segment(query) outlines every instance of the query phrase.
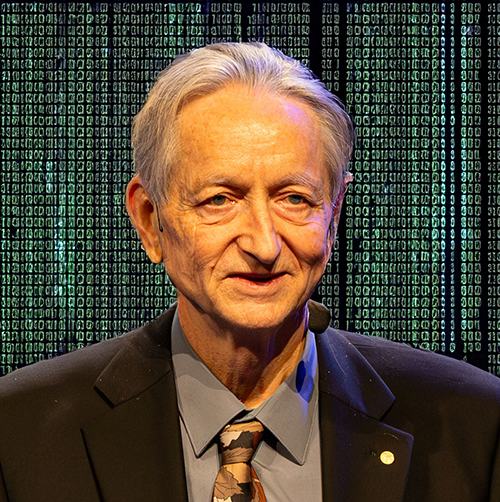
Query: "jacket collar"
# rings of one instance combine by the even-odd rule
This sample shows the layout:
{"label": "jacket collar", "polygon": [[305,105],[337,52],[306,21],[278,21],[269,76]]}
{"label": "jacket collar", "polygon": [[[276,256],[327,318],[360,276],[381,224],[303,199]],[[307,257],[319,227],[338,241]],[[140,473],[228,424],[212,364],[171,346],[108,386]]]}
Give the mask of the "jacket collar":
{"label": "jacket collar", "polygon": [[94,385],[95,389],[105,397],[112,406],[116,406],[137,396],[164,377],[172,372],[170,345],[170,333],[176,306],[175,305],[149,324],[122,336],[126,341],[125,346],[119,351],[100,375]]}
{"label": "jacket collar", "polygon": [[392,405],[395,399],[392,393],[380,377],[360,352],[339,332],[329,328],[325,333],[316,336],[319,354],[320,376],[320,388],[322,392],[330,395],[359,413],[380,421]]}

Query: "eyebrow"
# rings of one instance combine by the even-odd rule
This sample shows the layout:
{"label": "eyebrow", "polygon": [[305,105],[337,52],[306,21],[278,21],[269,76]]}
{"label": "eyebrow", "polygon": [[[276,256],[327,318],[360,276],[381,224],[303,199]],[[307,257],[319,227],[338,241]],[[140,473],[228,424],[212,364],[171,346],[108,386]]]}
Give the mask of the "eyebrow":
{"label": "eyebrow", "polygon": [[194,183],[194,188],[196,192],[200,191],[205,188],[213,186],[234,186],[238,184],[238,178],[224,175],[212,174],[206,174],[208,175],[198,177]]}
{"label": "eyebrow", "polygon": [[315,192],[323,188],[324,184],[322,179],[317,179],[309,175],[305,174],[294,173],[286,176],[282,178],[276,183],[276,187],[282,187],[292,185],[298,185],[305,186],[309,188],[314,192]]}

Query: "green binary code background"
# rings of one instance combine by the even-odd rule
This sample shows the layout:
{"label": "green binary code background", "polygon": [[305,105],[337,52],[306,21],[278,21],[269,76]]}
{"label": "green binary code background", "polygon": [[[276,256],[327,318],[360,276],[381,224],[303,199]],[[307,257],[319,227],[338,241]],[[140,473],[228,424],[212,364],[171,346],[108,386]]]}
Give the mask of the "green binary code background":
{"label": "green binary code background", "polygon": [[493,373],[500,374],[500,8],[497,2],[348,2],[38,3],[0,3],[1,164],[0,181],[1,240],[0,373],[119,335],[152,319],[175,301],[176,295],[161,266],[150,265],[123,208],[124,190],[133,173],[130,139],[131,121],[143,103],[156,76],[178,53],[217,41],[263,41],[302,61],[346,102],[357,128],[358,140],[351,168],[355,180],[348,192],[338,241],[324,279],[314,296],[332,310],[334,327],[385,337],[466,360]]}

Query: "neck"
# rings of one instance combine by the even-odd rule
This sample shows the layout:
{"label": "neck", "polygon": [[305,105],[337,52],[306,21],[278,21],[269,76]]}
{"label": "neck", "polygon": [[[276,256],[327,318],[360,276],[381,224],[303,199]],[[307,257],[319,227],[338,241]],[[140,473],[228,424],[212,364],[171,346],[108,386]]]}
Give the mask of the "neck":
{"label": "neck", "polygon": [[185,335],[193,349],[212,372],[233,394],[249,408],[255,408],[272,395],[286,378],[293,372],[303,353],[307,323],[307,309],[305,305],[300,314],[288,319],[278,327],[253,329],[236,328],[215,321],[210,317],[200,312],[184,299],[179,297],[178,308],[179,319]]}

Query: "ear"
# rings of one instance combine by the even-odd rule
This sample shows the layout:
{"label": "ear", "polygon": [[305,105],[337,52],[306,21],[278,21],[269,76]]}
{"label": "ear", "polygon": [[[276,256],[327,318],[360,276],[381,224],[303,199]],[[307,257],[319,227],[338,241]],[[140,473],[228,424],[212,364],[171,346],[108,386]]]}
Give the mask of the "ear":
{"label": "ear", "polygon": [[333,204],[332,220],[330,228],[330,237],[332,248],[335,241],[336,235],[337,230],[340,219],[342,207],[343,202],[348,185],[353,179],[352,173],[348,172],[347,173],[342,180],[342,184],[339,191],[337,196]]}
{"label": "ear", "polygon": [[143,186],[141,181],[139,175],[135,175],[129,183],[126,190],[125,201],[126,208],[132,222],[142,242],[144,248],[150,259],[153,263],[159,263],[164,259],[159,236],[159,232],[155,225],[157,225],[155,214],[156,208]]}

